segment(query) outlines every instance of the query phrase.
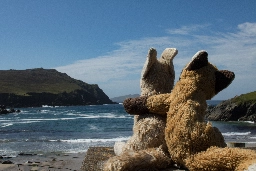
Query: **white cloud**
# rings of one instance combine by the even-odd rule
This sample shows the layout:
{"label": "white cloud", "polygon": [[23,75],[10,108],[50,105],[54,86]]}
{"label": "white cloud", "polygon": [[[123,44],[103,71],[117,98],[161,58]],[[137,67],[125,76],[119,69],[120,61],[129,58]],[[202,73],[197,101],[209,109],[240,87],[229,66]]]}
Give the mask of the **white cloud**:
{"label": "white cloud", "polygon": [[[88,83],[93,84],[99,84],[100,88],[102,88],[105,93],[111,97],[127,94],[140,93],[139,81],[142,68],[146,59],[147,54],[149,47],[157,47],[157,49],[163,49],[171,46],[166,46],[171,43],[168,37],[151,37],[153,38],[148,38],[137,40],[126,41],[117,43],[119,45],[119,49],[113,51],[104,56],[77,61],[75,63],[65,66],[61,66],[56,68],[58,71],[66,73],[70,76],[77,79],[82,80]],[[161,54],[161,50],[159,50],[158,56],[162,55]]]}
{"label": "white cloud", "polygon": [[[204,25],[184,26],[179,29],[169,29],[168,33],[172,34],[164,37],[150,37],[142,39],[118,42],[119,48],[105,55],[94,58],[82,60],[69,65],[56,68],[58,70],[66,73],[72,77],[93,84],[98,84],[109,97],[113,97],[122,95],[139,93],[140,91],[139,82],[141,70],[146,59],[147,52],[150,47],[155,47],[158,52],[158,56],[160,56],[162,51],[168,47],[175,47],[180,51],[174,60],[174,64],[176,73],[176,80],[177,80],[182,69],[190,60],[193,55],[199,50],[206,49],[209,54],[209,61],[214,64],[220,69],[227,69],[235,72],[236,77],[233,83],[224,91],[215,97],[215,99],[226,99],[242,93],[246,93],[251,91],[255,91],[256,81],[255,71],[256,65],[256,23],[242,23],[237,26],[237,32],[219,33],[212,34],[208,23]],[[205,29],[207,26],[210,34],[204,31],[204,34],[200,34],[200,30]],[[193,35],[188,36],[186,35],[194,31]]]}
{"label": "white cloud", "polygon": [[203,29],[207,28],[210,25],[208,24],[201,25],[197,24],[198,25],[183,26],[181,28],[177,29],[167,29],[167,33],[176,35],[177,34],[183,35],[187,35],[191,33],[196,32]]}
{"label": "white cloud", "polygon": [[255,38],[256,34],[256,25],[255,23],[251,23],[245,22],[247,23],[239,24],[238,27],[243,35],[246,36],[246,35],[249,36],[254,36]]}

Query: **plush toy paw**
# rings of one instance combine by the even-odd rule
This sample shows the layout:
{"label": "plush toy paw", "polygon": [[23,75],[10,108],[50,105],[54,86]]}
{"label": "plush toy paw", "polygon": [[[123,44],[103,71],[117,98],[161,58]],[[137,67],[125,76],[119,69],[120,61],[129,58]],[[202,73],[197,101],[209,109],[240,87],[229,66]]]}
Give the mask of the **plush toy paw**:
{"label": "plush toy paw", "polygon": [[129,98],[125,100],[124,99],[123,105],[127,113],[137,115],[141,114],[145,114],[149,112],[149,111],[146,105],[147,97],[145,96],[140,96],[142,97],[133,98]]}

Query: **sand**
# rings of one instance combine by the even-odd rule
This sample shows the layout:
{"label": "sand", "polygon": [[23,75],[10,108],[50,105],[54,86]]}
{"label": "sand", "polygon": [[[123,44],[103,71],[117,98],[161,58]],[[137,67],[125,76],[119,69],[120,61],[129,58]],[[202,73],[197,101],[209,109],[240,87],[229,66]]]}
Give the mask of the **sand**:
{"label": "sand", "polygon": [[0,164],[0,171],[57,171],[55,170],[64,171],[80,171],[81,169],[82,163],[86,154],[85,152],[83,153],[76,153],[72,154],[68,153],[69,154],[57,153],[53,153],[45,155],[20,155],[16,157],[10,158],[6,158],[0,159],[0,161],[10,161],[14,163],[15,164]]}

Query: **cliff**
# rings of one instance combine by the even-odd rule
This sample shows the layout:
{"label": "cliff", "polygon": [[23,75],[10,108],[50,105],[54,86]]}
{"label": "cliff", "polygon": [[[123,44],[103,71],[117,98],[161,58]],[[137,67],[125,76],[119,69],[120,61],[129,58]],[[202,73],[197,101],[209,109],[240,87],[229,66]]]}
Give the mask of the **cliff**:
{"label": "cliff", "polygon": [[211,121],[252,121],[256,122],[256,91],[249,93],[240,95],[228,100],[224,101],[218,105],[212,108],[208,108],[206,118]]}
{"label": "cliff", "polygon": [[64,73],[61,73],[54,69],[47,69],[37,68],[39,69],[15,70],[0,70],[0,104],[11,107],[33,107],[45,105],[61,106],[82,105],[87,105],[92,104],[96,105],[103,104],[111,104],[113,103],[105,93],[99,88],[97,84],[88,84],[79,80],[74,79]]}

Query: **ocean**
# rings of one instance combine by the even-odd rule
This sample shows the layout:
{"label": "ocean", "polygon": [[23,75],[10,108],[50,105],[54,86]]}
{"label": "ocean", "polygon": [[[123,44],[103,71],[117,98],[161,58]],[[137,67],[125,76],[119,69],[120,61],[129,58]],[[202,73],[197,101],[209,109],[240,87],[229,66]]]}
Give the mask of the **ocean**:
{"label": "ocean", "polygon": [[[47,106],[35,108],[18,108],[22,112],[3,115],[0,115],[0,155],[12,156],[16,156],[21,153],[30,154],[42,154],[54,152],[71,153],[86,152],[89,147],[102,146],[113,146],[116,141],[126,141],[132,135],[133,117],[125,112],[122,104],[113,104],[109,105],[76,106],[62,107],[53,107]],[[213,125],[219,128],[227,142],[245,142],[256,143],[256,124],[249,122],[212,122]],[[208,101],[208,104],[216,105],[221,101]]]}

